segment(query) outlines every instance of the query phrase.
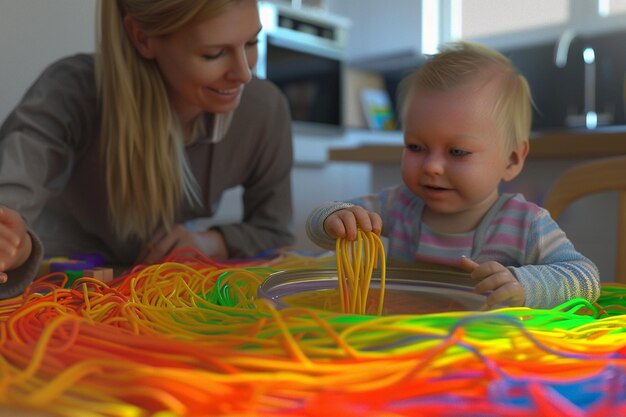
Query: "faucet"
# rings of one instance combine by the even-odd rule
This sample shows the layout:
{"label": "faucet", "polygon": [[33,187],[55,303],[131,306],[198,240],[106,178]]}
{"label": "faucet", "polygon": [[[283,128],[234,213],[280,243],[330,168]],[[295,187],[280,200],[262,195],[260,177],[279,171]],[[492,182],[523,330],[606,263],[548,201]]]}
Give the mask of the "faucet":
{"label": "faucet", "polygon": [[560,36],[556,46],[555,53],[555,65],[560,68],[564,68],[566,66],[568,57],[569,49],[571,43],[576,36],[576,33],[571,29],[566,29]]}
{"label": "faucet", "polygon": [[[583,48],[584,74],[584,105],[583,114],[568,114],[565,122],[567,126],[572,127],[584,126],[588,129],[595,129],[600,124],[611,123],[613,118],[612,114],[608,113],[597,114],[596,109],[596,58],[594,49],[590,47]],[[577,35],[573,29],[566,29],[560,37],[557,43],[555,51],[555,65],[560,68],[564,68],[567,63],[569,51],[571,43]]]}

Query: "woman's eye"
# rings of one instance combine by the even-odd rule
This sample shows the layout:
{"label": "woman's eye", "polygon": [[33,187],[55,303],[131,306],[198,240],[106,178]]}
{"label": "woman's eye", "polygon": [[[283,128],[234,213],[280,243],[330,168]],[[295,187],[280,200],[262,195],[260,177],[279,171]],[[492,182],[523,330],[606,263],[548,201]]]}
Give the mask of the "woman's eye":
{"label": "woman's eye", "polygon": [[259,41],[257,38],[246,43],[246,47],[253,47],[258,45]]}
{"label": "woman's eye", "polygon": [[207,60],[213,60],[218,58],[222,56],[224,52],[225,51],[221,50],[220,51],[213,54],[203,54],[203,58]]}
{"label": "woman's eye", "polygon": [[461,157],[469,154],[471,153],[460,149],[458,149],[454,148],[456,149],[451,149],[449,152],[451,156],[456,157]]}

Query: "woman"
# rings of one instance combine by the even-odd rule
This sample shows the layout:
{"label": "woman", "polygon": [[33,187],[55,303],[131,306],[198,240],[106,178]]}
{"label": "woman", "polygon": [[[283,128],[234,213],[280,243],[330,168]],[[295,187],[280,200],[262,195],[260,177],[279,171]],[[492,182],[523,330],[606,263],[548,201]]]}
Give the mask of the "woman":
{"label": "woman", "polygon": [[[251,75],[257,61],[257,36],[261,28],[256,0],[104,0],[99,3],[101,30],[97,55],[80,54],[60,60],[45,70],[0,129],[0,252],[0,297],[19,295],[32,280],[43,255],[58,256],[87,251],[100,251],[112,264],[152,263],[178,248],[192,247],[211,257],[250,257],[262,250],[292,243],[290,227],[292,212],[290,177],[292,158],[290,119],[286,102],[276,87]],[[192,219],[213,216],[225,189],[243,185],[244,214],[242,223],[221,225],[202,231],[188,230],[183,224]]]}

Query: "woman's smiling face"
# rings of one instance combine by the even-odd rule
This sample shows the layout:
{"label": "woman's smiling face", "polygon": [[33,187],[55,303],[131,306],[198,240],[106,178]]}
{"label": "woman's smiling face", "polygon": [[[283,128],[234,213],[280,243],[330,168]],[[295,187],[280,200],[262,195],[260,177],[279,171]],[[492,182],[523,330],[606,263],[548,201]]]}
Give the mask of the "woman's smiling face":
{"label": "woman's smiling face", "polygon": [[261,29],[257,0],[243,0],[234,2],[220,15],[195,24],[186,26],[169,35],[148,37],[144,57],[156,61],[162,74],[172,105],[183,122],[191,120],[202,112],[221,113],[229,112],[235,109],[238,103],[244,86],[251,78],[258,59],[257,46],[257,36]]}

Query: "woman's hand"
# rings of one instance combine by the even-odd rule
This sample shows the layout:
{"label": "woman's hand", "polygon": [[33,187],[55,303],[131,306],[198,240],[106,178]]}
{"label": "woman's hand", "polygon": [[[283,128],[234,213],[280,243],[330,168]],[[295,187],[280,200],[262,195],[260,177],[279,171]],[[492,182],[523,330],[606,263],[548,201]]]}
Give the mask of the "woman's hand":
{"label": "woman's hand", "polygon": [[222,259],[228,258],[228,253],[224,239],[221,233],[216,230],[211,230],[195,232],[188,229],[183,225],[178,225],[174,226],[169,233],[164,230],[159,231],[151,241],[143,248],[138,257],[136,263],[147,264],[155,263],[174,251],[185,248],[191,248],[196,250],[208,257],[212,257]]}
{"label": "woman's hand", "polygon": [[0,207],[0,283],[6,283],[8,279],[6,272],[17,268],[23,264],[31,254],[32,248],[32,242],[25,223],[23,219],[19,213],[6,207]]}
{"label": "woman's hand", "polygon": [[327,217],[324,222],[324,230],[333,238],[346,238],[351,241],[357,240],[357,227],[366,232],[373,232],[380,235],[382,228],[382,220],[378,213],[369,211],[359,206],[353,206],[348,208],[336,211]]}
{"label": "woman's hand", "polygon": [[523,287],[509,269],[497,262],[492,261],[479,264],[466,257],[461,257],[461,268],[470,273],[471,278],[478,282],[475,287],[475,292],[479,294],[483,294],[487,292],[491,292],[486,299],[486,304],[489,309],[496,305],[519,306],[523,306],[525,302],[525,292]]}

